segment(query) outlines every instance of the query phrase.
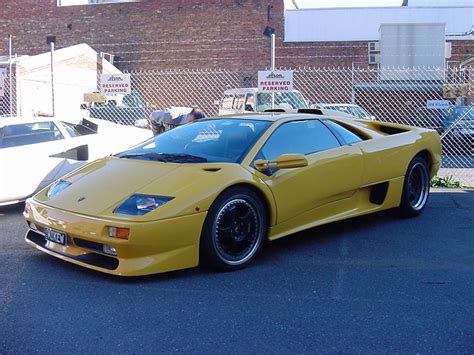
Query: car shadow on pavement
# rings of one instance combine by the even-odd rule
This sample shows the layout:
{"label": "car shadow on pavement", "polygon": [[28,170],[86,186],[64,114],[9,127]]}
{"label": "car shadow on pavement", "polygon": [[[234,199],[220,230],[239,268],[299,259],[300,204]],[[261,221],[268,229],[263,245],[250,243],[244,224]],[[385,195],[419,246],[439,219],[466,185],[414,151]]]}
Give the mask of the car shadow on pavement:
{"label": "car shadow on pavement", "polygon": [[[282,255],[294,254],[311,247],[312,248],[321,246],[327,242],[336,242],[349,234],[360,233],[363,229],[371,228],[397,218],[394,212],[389,210],[336,222],[316,227],[296,233],[290,236],[273,241],[267,241],[262,252],[249,268],[258,267],[267,264],[274,264],[276,258]],[[142,276],[120,276],[108,274],[86,268],[51,256],[44,253],[36,254],[29,259],[41,270],[48,268],[61,269],[63,277],[69,278],[71,274],[79,273],[90,281],[99,280],[103,282],[109,282],[113,284],[132,285],[173,282],[180,280],[195,278],[200,279],[219,278],[224,274],[230,274],[234,272],[222,272],[213,270],[201,265],[193,268]],[[21,213],[24,206],[17,206],[7,209],[12,213]]]}
{"label": "car shadow on pavement", "polygon": [[[323,254],[327,257],[334,257],[338,247],[350,236],[361,240],[374,239],[374,236],[367,236],[368,230],[378,236],[385,234],[388,227],[393,228],[403,221],[409,221],[413,219],[400,219],[396,210],[388,210],[380,212],[331,223],[295,233],[290,236],[273,241],[266,242],[263,251],[248,269],[273,267],[279,264],[279,258],[287,263],[294,258],[298,259],[306,255],[318,257]],[[201,280],[219,278],[224,274],[232,274],[214,271],[202,266],[152,275],[129,277],[111,275],[88,269],[50,256],[43,253],[36,253],[30,256],[30,262],[36,264],[44,264],[38,266],[39,269],[60,267],[66,277],[79,273],[84,277],[94,280],[98,280],[118,284],[148,284],[174,282],[178,280],[197,279]],[[445,191],[438,190],[430,197],[431,201],[424,213],[413,221],[419,218],[437,218],[433,210],[430,214],[430,209],[440,210],[461,208],[465,210],[471,203],[474,190]],[[25,203],[0,208],[0,215],[16,215],[22,212]]]}
{"label": "car shadow on pavement", "polygon": [[259,257],[257,261],[269,261],[280,254],[288,253],[288,250],[295,252],[302,249],[306,249],[315,245],[321,245],[329,242],[333,242],[353,234],[361,234],[365,230],[381,225],[399,218],[396,210],[388,210],[379,212],[330,223],[305,230],[295,233],[290,236],[267,242],[263,252]]}
{"label": "car shadow on pavement", "polygon": [[[374,214],[357,217],[320,226],[296,233],[286,238],[266,242],[263,251],[249,268],[258,267],[267,264],[272,264],[274,259],[280,255],[288,254],[290,249],[292,253],[311,247],[324,244],[327,241],[331,240],[336,242],[340,239],[350,234],[359,233],[365,229],[377,226],[398,218],[394,210],[378,212]],[[202,265],[193,268],[149,275],[142,276],[124,277],[101,273],[72,264],[64,262],[64,266],[74,272],[80,272],[88,276],[113,283],[126,284],[145,284],[158,282],[160,283],[191,278],[197,278],[204,279],[218,277],[223,274],[231,274],[234,272],[226,272],[216,271]]]}

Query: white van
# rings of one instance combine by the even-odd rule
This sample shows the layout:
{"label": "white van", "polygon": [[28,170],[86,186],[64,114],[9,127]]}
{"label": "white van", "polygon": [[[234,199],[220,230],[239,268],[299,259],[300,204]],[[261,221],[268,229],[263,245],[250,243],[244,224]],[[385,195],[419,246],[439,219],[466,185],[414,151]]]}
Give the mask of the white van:
{"label": "white van", "polygon": [[[242,113],[261,112],[272,108],[272,93],[263,92],[259,92],[257,88],[238,88],[236,89],[229,89],[224,91],[224,96],[219,104],[219,115]],[[274,109],[295,110],[305,108],[309,108],[308,104],[300,92],[294,89],[292,92],[278,92],[274,93]]]}

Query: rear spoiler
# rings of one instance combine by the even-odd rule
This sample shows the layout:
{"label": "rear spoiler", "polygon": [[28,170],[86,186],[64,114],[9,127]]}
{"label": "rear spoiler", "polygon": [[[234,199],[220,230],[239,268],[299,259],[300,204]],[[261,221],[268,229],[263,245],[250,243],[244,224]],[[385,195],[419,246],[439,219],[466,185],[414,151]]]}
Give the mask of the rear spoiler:
{"label": "rear spoiler", "polygon": [[74,126],[75,129],[82,135],[94,134],[98,132],[98,125],[84,118],[83,118],[80,123]]}
{"label": "rear spoiler", "polygon": [[267,109],[263,112],[272,113],[303,113],[319,115],[324,115],[324,113],[319,109],[309,109],[305,108],[305,109],[292,110],[276,109]]}

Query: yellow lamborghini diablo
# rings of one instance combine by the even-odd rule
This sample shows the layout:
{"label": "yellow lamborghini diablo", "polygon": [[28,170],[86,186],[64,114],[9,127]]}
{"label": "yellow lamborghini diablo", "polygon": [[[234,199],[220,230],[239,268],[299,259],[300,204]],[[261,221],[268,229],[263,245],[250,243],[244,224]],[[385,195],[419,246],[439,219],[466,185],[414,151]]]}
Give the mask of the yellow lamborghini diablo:
{"label": "yellow lamborghini diablo", "polygon": [[395,207],[405,216],[416,216],[423,210],[428,200],[430,179],[437,171],[440,164],[441,146],[438,134],[432,130],[372,121],[340,119],[305,113],[219,117],[200,120],[168,131],[129,150],[95,161],[55,182],[26,202],[24,215],[29,227],[25,237],[27,243],[48,254],[85,267],[112,274],[128,276],[151,274],[192,267],[205,263],[219,270],[234,270],[244,267],[253,261],[262,248],[265,239],[273,240],[318,225]]}

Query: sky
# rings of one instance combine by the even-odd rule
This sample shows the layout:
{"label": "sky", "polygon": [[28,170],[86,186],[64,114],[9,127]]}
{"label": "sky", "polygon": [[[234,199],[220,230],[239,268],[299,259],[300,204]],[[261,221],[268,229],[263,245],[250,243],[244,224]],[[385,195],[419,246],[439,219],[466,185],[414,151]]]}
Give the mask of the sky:
{"label": "sky", "polygon": [[[327,7],[331,8],[338,7],[367,7],[390,6],[399,6],[402,4],[402,0],[295,0],[300,8],[312,8]],[[290,9],[292,6],[292,0],[285,0],[285,4],[289,4],[288,5]]]}

